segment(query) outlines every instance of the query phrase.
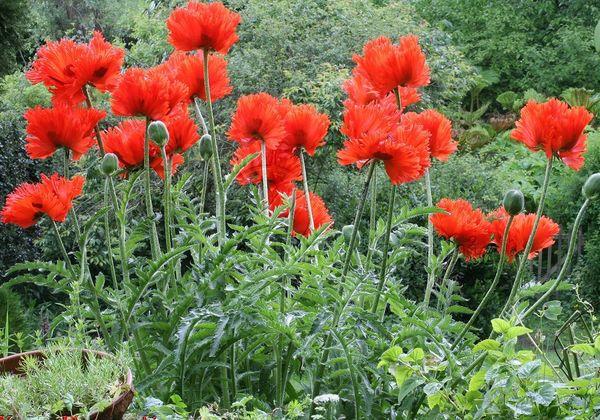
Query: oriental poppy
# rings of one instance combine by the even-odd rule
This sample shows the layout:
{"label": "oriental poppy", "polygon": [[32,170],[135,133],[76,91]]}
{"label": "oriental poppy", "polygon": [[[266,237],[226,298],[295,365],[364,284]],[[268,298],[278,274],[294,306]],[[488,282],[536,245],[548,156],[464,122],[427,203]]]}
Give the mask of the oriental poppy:
{"label": "oriental poppy", "polygon": [[169,140],[166,146],[166,150],[168,154],[173,154],[185,152],[198,142],[199,138],[198,128],[195,122],[186,114],[181,113],[173,116],[165,121],[169,135]]}
{"label": "oriental poppy", "polygon": [[54,154],[56,150],[63,147],[70,150],[74,159],[78,159],[84,154],[96,143],[92,136],[94,128],[101,119],[107,114],[103,111],[94,109],[72,108],[64,104],[49,108],[36,107],[27,111],[24,116],[27,121],[26,151],[31,159],[44,159]]}
{"label": "oriental poppy", "polygon": [[436,206],[446,211],[443,213],[437,213],[431,216],[430,219],[436,232],[443,238],[454,241],[465,258],[467,260],[480,258],[485,252],[487,246],[490,242],[491,232],[491,224],[480,209],[474,209],[468,201],[460,199],[456,200],[445,198],[439,201]]}
{"label": "oriental poppy", "polygon": [[[202,54],[197,54],[187,55],[181,52],[174,52],[166,62],[161,65],[173,74],[174,79],[183,83],[187,86],[190,99],[197,97],[206,102],[205,84],[204,79],[204,60]],[[209,61],[209,74],[211,97],[211,101],[213,102],[226,96],[232,92],[232,87],[227,72],[227,61],[222,57],[214,54]]]}
{"label": "oriental poppy", "polygon": [[344,143],[344,148],[338,152],[338,162],[343,165],[355,164],[360,168],[371,161],[377,160],[383,162],[387,174],[392,184],[396,185],[413,181],[421,177],[430,165],[428,146],[428,133],[419,126],[398,125],[388,134],[384,132],[374,131],[357,138],[350,139]]}
{"label": "oriental poppy", "polygon": [[565,164],[575,170],[579,170],[583,166],[586,147],[587,135],[583,133],[585,128],[594,116],[583,107],[569,107],[567,103],[551,98],[548,102],[540,103],[530,100],[521,111],[521,117],[516,123],[516,127],[511,133],[511,138],[521,142],[532,151],[543,150],[549,160],[555,156],[562,160]]}
{"label": "oriental poppy", "polygon": [[403,115],[402,120],[403,123],[420,125],[425,130],[430,133],[429,142],[429,147],[431,156],[445,162],[450,155],[457,150],[457,142],[451,139],[451,133],[452,128],[450,120],[436,110],[427,110],[419,114],[411,112]]}
{"label": "oriental poppy", "polygon": [[113,114],[121,116],[142,116],[154,120],[160,120],[171,114],[180,110],[181,106],[185,104],[189,96],[187,87],[183,83],[171,80],[158,69],[145,70],[140,68],[129,68],[120,78],[113,92],[111,103]]}
{"label": "oriental poppy", "polygon": [[344,113],[342,126],[340,129],[341,133],[351,139],[358,139],[366,135],[373,135],[383,137],[387,136],[399,123],[401,114],[397,109],[396,105],[390,102],[372,102],[365,105],[351,104],[346,104],[346,108]]}
{"label": "oriental poppy", "polygon": [[[536,214],[525,214],[521,213],[514,216],[510,229],[506,249],[506,254],[509,261],[513,261],[516,255],[524,251],[532,231],[536,216]],[[527,259],[532,259],[542,250],[554,244],[554,237],[559,233],[560,229],[556,223],[546,216],[542,216],[539,221],[531,250]],[[500,208],[488,215],[491,222],[491,228],[493,235],[493,242],[500,251],[504,232],[509,218],[508,214],[504,208]]]}
{"label": "oriental poppy", "polygon": [[430,81],[430,70],[426,63],[425,56],[419,45],[417,36],[411,35],[400,37],[398,45],[394,45],[389,38],[383,36],[368,42],[363,48],[363,56],[355,55],[353,59],[357,65],[355,72],[364,76],[380,95],[386,95],[398,87],[411,88],[417,88],[428,85]]}
{"label": "oriental poppy", "polygon": [[53,173],[51,177],[41,174],[41,182],[35,184],[27,183],[21,184],[8,196],[4,207],[0,213],[2,222],[14,224],[24,228],[32,226],[37,223],[41,216],[47,215],[52,221],[63,222],[71,208],[73,199],[81,194],[85,179],[80,176],[75,176],[70,180]]}
{"label": "oriental poppy", "polygon": [[[164,170],[165,172],[164,162],[161,155],[156,157],[156,158],[152,159],[150,163],[150,167],[154,170],[161,179],[165,178]],[[169,156],[169,160],[171,165],[171,173],[172,175],[176,173],[180,165],[184,163],[184,159],[182,155],[178,153],[176,153]]]}
{"label": "oriental poppy", "polygon": [[[106,131],[102,133],[102,138],[106,152],[116,154],[119,161],[119,165],[127,171],[135,169],[142,166],[144,162],[144,145],[146,129],[144,120],[125,120],[115,127],[110,128]],[[160,150],[152,142],[150,145],[150,159],[153,159],[160,154]]]}
{"label": "oriental poppy", "polygon": [[191,0],[186,6],[175,9],[168,18],[166,23],[169,33],[169,41],[175,49],[185,51],[203,50],[208,51],[216,51],[225,55],[238,39],[236,29],[241,20],[240,15],[229,10],[221,2],[201,3]]}
{"label": "oriental poppy", "polygon": [[289,110],[289,106],[288,102],[281,102],[277,99],[266,93],[259,93],[250,95],[242,96],[238,101],[236,110],[232,118],[232,122],[228,135],[232,140],[242,144],[246,144],[256,142],[265,142],[268,149],[276,149],[287,134],[283,122],[283,115]]}
{"label": "oriental poppy", "polygon": [[[308,210],[308,205],[304,191],[298,191],[296,194],[296,198],[294,210],[293,229],[293,234],[295,235],[299,234],[308,237],[311,233]],[[322,198],[316,194],[310,192],[310,201],[314,223],[315,230],[320,228],[322,226],[332,224],[332,219],[326,206]]]}
{"label": "oriental poppy", "polygon": [[[361,74],[354,74],[351,78],[345,81],[342,87],[349,97],[344,103],[347,105],[353,104],[362,105],[366,105],[373,102],[384,101],[392,105],[397,108],[395,95],[391,93],[384,95],[375,90],[367,78]],[[404,87],[399,87],[400,100],[402,109],[409,105],[416,103],[421,99],[419,92],[416,88]]]}
{"label": "oriental poppy", "polygon": [[[294,181],[298,181],[302,180],[301,167],[299,158],[291,153],[281,150],[268,150],[266,159],[267,163],[267,173],[269,192],[276,191],[289,193],[293,187]],[[231,165],[235,166],[241,162],[247,157],[255,153],[259,155],[250,161],[239,173],[236,178],[239,184],[243,185],[252,184],[260,184],[262,181],[261,156],[260,157],[261,148],[259,142],[255,142],[247,145],[241,146],[236,150],[231,160]]]}
{"label": "oriental poppy", "polygon": [[317,147],[322,146],[330,124],[328,116],[318,112],[314,106],[306,104],[300,105],[292,105],[285,115],[284,121],[285,133],[282,143],[283,148],[293,151],[299,148],[304,148],[309,155],[313,156]]}
{"label": "oriental poppy", "polygon": [[25,74],[32,83],[43,83],[53,95],[53,101],[77,104],[85,100],[83,90],[86,85],[91,85],[102,91],[108,91],[113,87],[120,72],[124,56],[124,51],[108,43],[100,32],[95,31],[89,44],[82,44],[66,39],[54,42],[49,42],[40,48],[31,69]]}

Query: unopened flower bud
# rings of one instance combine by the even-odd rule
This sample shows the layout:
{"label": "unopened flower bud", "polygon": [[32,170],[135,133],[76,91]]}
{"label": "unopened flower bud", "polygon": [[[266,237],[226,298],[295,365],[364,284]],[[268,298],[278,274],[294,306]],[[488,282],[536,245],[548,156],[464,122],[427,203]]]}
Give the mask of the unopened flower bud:
{"label": "unopened flower bud", "polygon": [[204,134],[201,138],[199,142],[199,145],[200,155],[204,161],[209,160],[212,156],[212,139],[210,135],[208,134]]}
{"label": "unopened flower bud", "polygon": [[154,142],[157,146],[162,147],[168,143],[169,139],[169,135],[168,130],[165,124],[161,121],[153,121],[148,125],[147,134],[151,141]]}
{"label": "unopened flower bud", "polygon": [[519,190],[509,190],[505,195],[503,201],[503,206],[509,215],[515,216],[523,211],[524,207],[524,198],[523,193]]}
{"label": "unopened flower bud", "polygon": [[[354,227],[355,226],[351,224],[349,225],[345,225],[342,229],[342,233],[346,244],[349,245],[350,243]],[[360,232],[357,232],[357,239],[360,244]]]}
{"label": "unopened flower bud", "polygon": [[588,199],[596,199],[600,198],[600,173],[594,173],[588,178],[582,188],[582,192],[584,196]]}
{"label": "unopened flower bud", "polygon": [[111,153],[106,153],[103,157],[101,164],[101,170],[104,175],[109,176],[113,174],[117,171],[118,167],[118,158],[115,154]]}

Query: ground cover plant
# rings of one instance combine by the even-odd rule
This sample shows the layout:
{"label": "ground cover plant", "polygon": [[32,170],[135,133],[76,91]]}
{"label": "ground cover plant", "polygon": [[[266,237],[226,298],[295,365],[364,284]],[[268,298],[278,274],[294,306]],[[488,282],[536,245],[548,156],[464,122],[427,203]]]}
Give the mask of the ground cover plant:
{"label": "ground cover plant", "polygon": [[[567,282],[581,224],[600,195],[600,174],[592,167],[589,178],[577,185],[576,210],[569,218],[571,236],[559,271],[545,283],[529,282],[529,262],[555,242],[561,226],[544,214],[550,183],[583,168],[598,138],[590,109],[554,98],[524,99],[506,140],[521,144],[540,183],[532,187],[533,206],[527,206],[521,190],[506,188],[505,194],[486,198],[492,204],[482,209],[458,195],[433,200],[437,185],[453,179],[436,178],[460,151],[451,120],[437,109],[421,106],[434,76],[418,36],[408,33],[396,38],[380,36],[366,42],[351,58],[354,66],[344,83],[340,126],[318,106],[258,91],[241,96],[231,114],[219,122],[214,108],[233,91],[228,58],[242,21],[239,14],[220,3],[190,2],[171,11],[165,23],[173,52],[153,68],[125,66],[125,50],[107,42],[98,30],[87,41],[51,40],[39,49],[26,78],[50,92],[51,102],[25,110],[27,157],[49,166],[38,182],[20,184],[7,198],[0,214],[2,222],[26,229],[39,224],[56,258],[16,264],[8,272],[3,291],[31,285],[49,290],[61,307],[47,322],[44,340],[67,335],[84,343],[92,339],[111,352],[130,352],[138,395],[131,413],[169,417],[290,418],[373,418],[592,417],[599,412],[598,375],[600,340],[592,307],[575,291],[577,309],[562,305],[560,292],[575,288]],[[327,165],[351,168],[361,185],[348,210],[354,220],[344,225],[336,221],[326,201],[310,189],[307,167],[333,130],[345,139]],[[461,270],[489,257],[497,259],[493,276],[479,300],[466,302],[460,291]],[[11,317],[5,316],[4,354],[25,347],[10,335]],[[553,338],[539,335],[543,322],[558,320],[563,309],[568,312]],[[491,299],[509,272],[508,295],[496,308]],[[489,336],[479,328],[483,311],[493,312]],[[405,273],[416,261],[423,276],[417,284]],[[412,205],[397,205],[398,196],[418,196]],[[245,198],[235,208],[228,199],[234,191]],[[235,149],[230,159],[222,157],[223,146]]]}

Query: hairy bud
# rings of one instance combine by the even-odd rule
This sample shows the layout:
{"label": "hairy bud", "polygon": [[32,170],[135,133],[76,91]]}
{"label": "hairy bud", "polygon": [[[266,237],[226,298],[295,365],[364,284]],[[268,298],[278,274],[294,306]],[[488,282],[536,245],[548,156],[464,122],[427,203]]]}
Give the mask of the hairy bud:
{"label": "hairy bud", "polygon": [[582,188],[582,192],[584,196],[588,199],[596,199],[600,198],[600,173],[594,173],[588,178]]}
{"label": "hairy bud", "polygon": [[168,143],[169,139],[169,135],[168,130],[165,124],[161,121],[152,121],[148,126],[147,134],[151,141],[155,143],[157,146],[162,147]]}
{"label": "hairy bud", "polygon": [[104,175],[109,176],[113,174],[117,171],[118,167],[118,158],[115,154],[111,153],[106,153],[102,159],[101,166],[101,170]]}
{"label": "hairy bud", "polygon": [[523,193],[519,190],[509,190],[505,195],[503,201],[503,206],[509,215],[515,216],[524,210],[524,198]]}
{"label": "hairy bud", "polygon": [[199,142],[199,146],[200,154],[203,160],[209,160],[212,156],[212,139],[210,135],[208,134],[204,134],[201,138]]}

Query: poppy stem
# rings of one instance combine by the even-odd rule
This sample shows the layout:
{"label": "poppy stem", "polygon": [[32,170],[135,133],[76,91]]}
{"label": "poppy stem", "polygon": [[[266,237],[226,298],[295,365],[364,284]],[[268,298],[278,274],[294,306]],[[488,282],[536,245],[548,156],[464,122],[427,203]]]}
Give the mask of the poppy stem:
{"label": "poppy stem", "polygon": [[267,150],[265,141],[261,141],[261,174],[262,182],[263,202],[265,214],[268,216],[269,208],[268,179],[267,164]]}
{"label": "poppy stem", "polygon": [[[377,236],[376,229],[376,221],[377,199],[377,182],[376,169],[375,167],[370,193],[370,210],[369,233],[369,244],[367,252],[366,263],[367,270],[369,269],[372,257],[373,252],[375,247],[375,241]],[[376,162],[373,162],[373,165],[376,165]]]}
{"label": "poppy stem", "polygon": [[575,248],[577,241],[577,235],[580,225],[590,201],[589,199],[586,199],[579,211],[574,223],[571,234],[568,250],[566,256],[565,261],[557,278],[549,289],[535,302],[528,308],[521,318],[524,319],[535,311],[556,289],[563,280],[570,266],[571,261],[574,254]]}
{"label": "poppy stem", "polygon": [[383,247],[382,265],[381,266],[377,290],[371,311],[372,313],[376,313],[380,298],[382,292],[385,284],[388,257],[389,243],[392,227],[396,187],[392,183],[389,197],[387,221]]}
{"label": "poppy stem", "polygon": [[[428,307],[435,280],[435,274],[433,268],[433,250],[434,246],[433,227],[430,216],[427,220],[428,257],[428,277],[424,299],[424,305]],[[431,182],[429,169],[427,169],[424,175],[426,190],[427,206],[432,208],[433,204]]]}
{"label": "poppy stem", "polygon": [[125,284],[129,284],[129,274],[127,257],[125,243],[125,234],[126,236],[125,226],[124,222],[120,214],[119,206],[115,188],[114,183],[111,177],[108,175],[106,180],[108,185],[114,213],[116,219],[119,226],[119,248],[123,280]]}
{"label": "poppy stem", "polygon": [[[209,167],[210,163],[208,159],[204,163],[201,194],[200,203],[200,212],[203,213],[205,206],[206,193],[208,186],[208,179]],[[201,111],[198,97],[194,97],[194,102],[196,113],[201,124],[203,132],[203,134],[210,134],[204,118]]]}
{"label": "poppy stem", "polygon": [[216,193],[216,202],[217,230],[219,245],[223,245],[226,237],[225,202],[225,194],[220,164],[219,152],[217,144],[216,131],[211,97],[209,73],[209,49],[203,50],[204,66],[203,65],[206,101],[208,110],[209,122],[211,133],[211,139],[213,166],[213,175]]}
{"label": "poppy stem", "polygon": [[300,148],[299,155],[301,164],[303,183],[303,188],[307,206],[307,210],[309,218],[309,225],[311,234],[315,228],[314,219],[309,190],[307,178],[307,174],[304,156],[303,148]]}
{"label": "poppy stem", "polygon": [[[444,273],[444,275],[440,284],[440,292],[446,288],[446,284],[451,274],[452,273],[457,262],[459,257],[459,250],[457,246],[453,251],[452,254],[451,258],[448,264]],[[439,299],[438,301],[438,310],[439,308]]]}
{"label": "poppy stem", "polygon": [[[97,123],[94,127],[95,135],[96,135],[96,139],[100,153],[100,157],[105,155],[105,151],[98,124]],[[88,86],[86,84],[82,89],[83,93],[85,97],[86,104],[89,109],[93,108],[88,90]]]}
{"label": "poppy stem", "polygon": [[147,117],[146,121],[144,137],[144,171],[145,183],[144,187],[145,196],[146,214],[150,222],[151,228],[151,239],[150,237],[151,253],[154,260],[161,254],[156,225],[154,218],[154,213],[152,204],[150,174],[150,147],[149,138],[147,132],[150,121]]}
{"label": "poppy stem", "polygon": [[55,221],[51,220],[53,227],[54,232],[57,239],[58,244],[64,259],[67,266],[67,267],[73,276],[75,276],[75,272],[63,242],[57,225]]}
{"label": "poppy stem", "polygon": [[499,282],[505,260],[505,257],[509,234],[509,231],[514,218],[511,214],[503,233],[503,237],[501,247],[500,258],[494,279],[488,290],[469,320],[464,326],[452,345],[451,350],[455,349],[461,340],[473,324],[491,297],[495,289]]}
{"label": "poppy stem", "polygon": [[164,187],[163,198],[165,233],[166,251],[168,252],[172,249],[171,226],[171,213],[170,209],[171,205],[171,198],[170,194],[171,186],[171,163],[168,156],[166,152],[166,148],[164,145],[161,149],[161,153],[164,165]]}
{"label": "poppy stem", "polygon": [[[117,290],[117,277],[114,262],[112,249],[111,242],[110,227],[109,214],[107,210],[104,215],[104,231],[107,251],[110,271],[112,281],[114,290]],[[108,182],[109,181],[105,180],[104,191],[104,207],[108,207],[109,203],[108,194],[109,196],[108,186]]]}
{"label": "poppy stem", "polygon": [[525,266],[534,241],[537,230],[543,211],[553,162],[553,158],[549,158],[547,163],[538,207],[532,230],[525,248],[521,256],[517,272],[510,294],[500,315],[503,316],[513,304],[518,290],[520,288]]}
{"label": "poppy stem", "polygon": [[[65,147],[64,149],[63,166],[63,176],[65,179],[69,179],[69,171],[70,153],[69,149]],[[70,211],[75,227],[75,234],[78,242],[81,232],[78,219],[74,205],[73,205]]]}

